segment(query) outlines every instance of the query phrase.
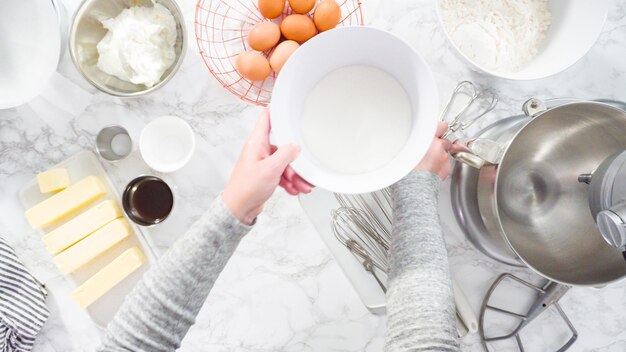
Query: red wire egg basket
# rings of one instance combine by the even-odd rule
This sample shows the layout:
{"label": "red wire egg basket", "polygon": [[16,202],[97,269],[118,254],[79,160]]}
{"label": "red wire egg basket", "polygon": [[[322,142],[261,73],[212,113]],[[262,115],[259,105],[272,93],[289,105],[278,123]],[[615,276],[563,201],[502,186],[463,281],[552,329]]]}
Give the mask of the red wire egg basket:
{"label": "red wire egg basket", "polygon": [[[258,8],[258,0],[199,0],[196,7],[195,22],[195,34],[200,53],[206,65],[215,78],[228,90],[243,100],[258,105],[269,105],[276,75],[273,71],[264,81],[251,81],[241,76],[235,67],[236,58],[242,52],[250,50],[247,40],[248,33],[255,24],[264,21],[270,21],[262,16]],[[342,18],[338,26],[348,26],[363,25],[363,19],[361,5],[361,0],[338,0],[342,13]],[[279,18],[270,20],[278,24],[285,17],[293,13],[287,3],[284,12]],[[268,58],[272,50],[262,53]]]}

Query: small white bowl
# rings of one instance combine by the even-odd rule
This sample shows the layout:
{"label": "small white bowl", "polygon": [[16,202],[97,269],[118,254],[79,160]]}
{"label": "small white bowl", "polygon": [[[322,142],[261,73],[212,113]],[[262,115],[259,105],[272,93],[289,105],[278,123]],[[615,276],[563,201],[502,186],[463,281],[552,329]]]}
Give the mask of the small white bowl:
{"label": "small white bowl", "polygon": [[443,21],[439,1],[437,5],[437,11],[440,24],[443,29],[448,40],[460,56],[480,71],[496,77],[514,80],[531,80],[544,78],[561,72],[573,65],[579,60],[592,48],[603,29],[609,10],[611,0],[549,0],[549,6],[552,17],[551,25],[537,56],[520,71],[508,73],[495,71],[484,67],[469,58],[457,47]]}
{"label": "small white bowl", "polygon": [[[319,187],[338,193],[365,193],[381,189],[394,183],[409,173],[425,155],[433,139],[438,119],[439,111],[437,88],[432,74],[424,59],[408,44],[399,38],[385,31],[368,27],[342,27],[321,33],[305,43],[289,58],[278,77],[274,87],[271,105],[272,133],[277,144],[296,143],[302,146],[302,153],[291,166],[307,181]],[[302,111],[308,94],[319,81],[331,72],[343,67],[353,65],[367,65],[386,72],[396,79],[404,89],[411,104],[411,125],[408,138],[399,153],[385,165],[368,172],[354,173],[340,172],[326,166],[316,159],[303,141],[301,122]]]}
{"label": "small white bowl", "polygon": [[180,118],[172,116],[166,116],[155,119],[143,128],[140,138],[139,147],[143,159],[154,170],[165,173],[176,171],[183,167],[191,158],[195,149],[195,135],[189,124]]}

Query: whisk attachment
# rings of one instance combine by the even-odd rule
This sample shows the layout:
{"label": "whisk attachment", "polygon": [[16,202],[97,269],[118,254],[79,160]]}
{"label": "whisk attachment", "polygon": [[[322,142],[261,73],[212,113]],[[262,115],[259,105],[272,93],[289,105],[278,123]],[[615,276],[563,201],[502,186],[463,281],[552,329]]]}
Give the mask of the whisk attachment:
{"label": "whisk attachment", "polygon": [[[440,117],[440,121],[447,122],[449,126],[448,130],[444,133],[443,138],[449,139],[453,141],[462,137],[456,134],[461,133],[494,109],[498,103],[499,99],[497,95],[489,91],[480,91],[471,81],[462,81],[455,88],[448,102],[442,112]],[[462,96],[466,96],[468,100],[460,109],[449,118],[453,104]],[[472,110],[473,106],[477,110]],[[476,103],[479,106],[475,107]]]}

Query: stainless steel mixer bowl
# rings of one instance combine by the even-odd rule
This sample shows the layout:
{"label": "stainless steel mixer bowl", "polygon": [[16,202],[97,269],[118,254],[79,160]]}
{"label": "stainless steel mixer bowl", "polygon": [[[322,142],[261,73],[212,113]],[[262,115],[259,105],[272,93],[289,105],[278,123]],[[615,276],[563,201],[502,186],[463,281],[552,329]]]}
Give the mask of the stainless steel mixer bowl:
{"label": "stainless steel mixer bowl", "polygon": [[626,276],[626,262],[621,251],[607,244],[602,237],[591,214],[588,201],[588,186],[578,182],[578,175],[596,169],[605,158],[626,147],[626,112],[611,106],[595,102],[579,102],[565,105],[550,109],[536,116],[518,132],[506,149],[498,166],[481,170],[483,186],[491,184],[491,195],[487,188],[479,189],[479,198],[491,199],[493,206],[493,214],[485,213],[481,205],[482,218],[490,218],[497,223],[507,243],[525,264],[551,280],[570,285],[599,286],[618,280]]}
{"label": "stainless steel mixer bowl", "polygon": [[81,4],[74,17],[70,32],[69,43],[70,54],[75,65],[81,74],[93,85],[100,90],[112,95],[122,97],[137,97],[155,91],[167,83],[174,75],[182,63],[187,44],[185,24],[182,13],[175,0],[155,0],[155,2],[164,6],[171,12],[176,22],[177,32],[177,39],[175,45],[176,60],[170,68],[164,72],[160,82],[151,87],[130,83],[103,72],[97,67],[98,54],[96,46],[108,31],[101,25],[101,20],[115,17],[122,11],[133,6],[153,6],[152,0],[84,0]]}

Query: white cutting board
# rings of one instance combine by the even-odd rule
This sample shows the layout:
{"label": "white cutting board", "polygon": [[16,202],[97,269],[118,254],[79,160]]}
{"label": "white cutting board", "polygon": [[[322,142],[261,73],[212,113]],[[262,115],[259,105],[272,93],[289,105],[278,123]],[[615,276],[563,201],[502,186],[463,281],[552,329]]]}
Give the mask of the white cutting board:
{"label": "white cutting board", "polygon": [[[331,224],[331,211],[340,207],[333,193],[316,187],[310,194],[304,196],[300,196],[299,200],[305,212],[316,229],[320,237],[326,245],[353,286],[365,306],[374,314],[385,314],[386,310],[386,297],[378,283],[371,274],[364,269],[362,265],[347,248],[336,239],[332,231]],[[386,278],[384,274],[380,273],[382,283],[386,284]]]}
{"label": "white cutting board", "polygon": [[[101,327],[106,327],[120,307],[124,299],[152,264],[156,262],[156,257],[149,240],[140,229],[127,218],[134,232],[130,237],[93,260],[80,269],[65,277],[75,286],[79,285],[127,249],[137,245],[142,250],[147,259],[146,263],[99,299],[87,308],[87,312],[94,322]],[[89,204],[83,211],[107,199],[112,199],[116,201],[118,206],[122,209],[121,200],[98,158],[93,152],[85,150],[54,166],[67,169],[73,184],[90,175],[99,176],[105,185],[108,193]],[[41,194],[35,177],[19,191],[19,197],[25,210],[51,196],[51,194]],[[64,224],[63,220],[54,226]],[[44,231],[39,230],[39,234],[43,236]],[[52,262],[53,258],[50,254],[48,259]],[[47,232],[53,229],[49,228]]]}

